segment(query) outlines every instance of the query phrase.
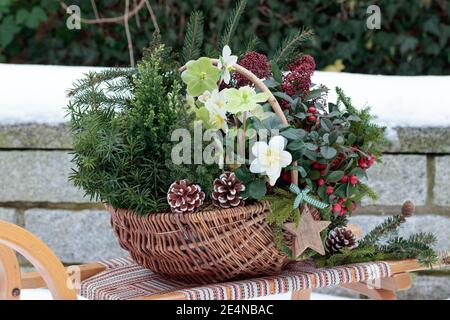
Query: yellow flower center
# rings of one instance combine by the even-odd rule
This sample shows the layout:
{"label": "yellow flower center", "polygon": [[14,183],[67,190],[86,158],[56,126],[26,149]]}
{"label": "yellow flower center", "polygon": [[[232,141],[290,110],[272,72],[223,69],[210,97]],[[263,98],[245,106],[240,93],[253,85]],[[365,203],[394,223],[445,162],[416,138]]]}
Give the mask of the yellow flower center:
{"label": "yellow flower center", "polygon": [[207,76],[207,73],[205,72],[201,72],[200,77],[201,80],[205,80]]}
{"label": "yellow flower center", "polygon": [[268,167],[279,166],[279,165],[281,161],[281,153],[271,149],[268,149],[266,153],[267,161],[267,165]]}

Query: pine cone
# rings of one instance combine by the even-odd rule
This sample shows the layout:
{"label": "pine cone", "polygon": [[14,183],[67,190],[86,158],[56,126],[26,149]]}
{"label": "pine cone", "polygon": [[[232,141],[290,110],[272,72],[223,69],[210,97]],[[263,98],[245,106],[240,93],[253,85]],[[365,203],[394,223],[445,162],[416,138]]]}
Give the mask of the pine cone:
{"label": "pine cone", "polygon": [[404,202],[401,209],[401,215],[404,219],[408,218],[412,216],[415,210],[415,206],[413,202],[409,200],[408,200]]}
{"label": "pine cone", "polygon": [[169,188],[167,196],[167,200],[173,213],[191,213],[195,211],[202,205],[205,198],[205,193],[201,191],[201,187],[196,184],[192,184],[187,180],[186,179],[182,180],[173,182]]}
{"label": "pine cone", "polygon": [[213,191],[211,197],[213,204],[218,207],[225,208],[235,207],[245,204],[241,196],[241,192],[245,190],[245,186],[238,180],[233,172],[224,172],[218,178],[214,180],[213,185]]}
{"label": "pine cone", "polygon": [[352,231],[344,228],[336,228],[330,231],[326,240],[326,251],[331,254],[339,253],[343,248],[347,248],[352,249],[356,247],[356,238]]}

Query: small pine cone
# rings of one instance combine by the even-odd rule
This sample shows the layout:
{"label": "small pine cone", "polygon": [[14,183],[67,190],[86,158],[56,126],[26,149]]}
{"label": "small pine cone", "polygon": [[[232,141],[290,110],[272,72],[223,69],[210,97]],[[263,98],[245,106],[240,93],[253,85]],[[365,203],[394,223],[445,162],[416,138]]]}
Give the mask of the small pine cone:
{"label": "small pine cone", "polygon": [[201,191],[201,187],[199,185],[188,183],[190,182],[186,179],[182,180],[173,182],[169,188],[167,196],[167,200],[173,213],[191,213],[195,211],[203,204],[205,197],[205,193]]}
{"label": "small pine cone", "polygon": [[241,192],[245,190],[245,186],[238,180],[233,172],[224,172],[218,178],[214,180],[213,185],[213,191],[211,197],[213,204],[218,207],[225,208],[236,207],[245,204],[241,196]]}
{"label": "small pine cone", "polygon": [[329,232],[325,244],[327,253],[332,254],[339,253],[342,248],[347,248],[352,249],[356,247],[356,238],[352,231],[344,228],[336,228]]}
{"label": "small pine cone", "polygon": [[412,216],[415,210],[415,206],[413,202],[409,200],[408,200],[403,203],[401,211],[401,215],[404,219],[408,218]]}

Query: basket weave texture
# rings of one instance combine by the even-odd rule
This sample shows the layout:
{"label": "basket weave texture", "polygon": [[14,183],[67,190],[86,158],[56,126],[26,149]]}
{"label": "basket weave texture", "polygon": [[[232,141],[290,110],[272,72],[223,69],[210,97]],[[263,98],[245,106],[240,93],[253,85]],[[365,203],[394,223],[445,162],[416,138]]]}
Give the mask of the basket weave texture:
{"label": "basket weave texture", "polygon": [[274,275],[279,273],[284,265],[289,261],[288,257],[277,249],[273,240],[273,231],[265,220],[270,211],[268,202],[260,202],[248,206],[225,209],[220,209],[209,207],[199,212],[191,214],[157,213],[143,216],[127,210],[107,207],[111,214],[111,222],[120,244],[138,264],[153,271],[175,280],[202,284],[260,275]]}

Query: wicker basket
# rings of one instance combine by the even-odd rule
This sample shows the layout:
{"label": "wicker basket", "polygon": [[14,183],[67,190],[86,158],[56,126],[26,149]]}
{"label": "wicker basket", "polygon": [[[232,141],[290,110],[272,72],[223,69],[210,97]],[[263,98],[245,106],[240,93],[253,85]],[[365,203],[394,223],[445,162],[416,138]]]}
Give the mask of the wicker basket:
{"label": "wicker basket", "polygon": [[[140,265],[175,280],[203,283],[219,282],[239,278],[260,275],[271,275],[279,273],[284,265],[289,262],[288,256],[277,249],[274,242],[272,228],[266,223],[266,218],[270,211],[270,206],[266,201],[241,207],[226,209],[221,209],[210,207],[198,212],[191,214],[157,213],[143,216],[127,210],[107,207],[111,214],[111,222],[119,241],[120,245],[130,253],[132,258]],[[258,89],[269,94],[268,101],[277,115],[282,119],[283,123],[289,124],[276,99],[263,82],[251,72],[237,64],[234,70],[253,82]],[[298,183],[298,171],[292,171],[292,183]],[[217,66],[218,60],[211,59]]]}

